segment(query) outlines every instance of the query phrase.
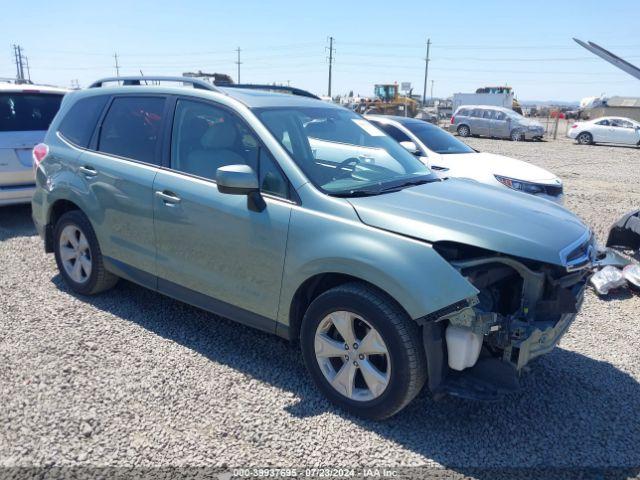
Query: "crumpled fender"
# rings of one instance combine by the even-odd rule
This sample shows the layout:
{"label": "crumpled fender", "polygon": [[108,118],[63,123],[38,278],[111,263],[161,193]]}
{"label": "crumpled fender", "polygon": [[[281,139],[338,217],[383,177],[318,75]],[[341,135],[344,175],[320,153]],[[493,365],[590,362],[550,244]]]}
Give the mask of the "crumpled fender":
{"label": "crumpled fender", "polygon": [[396,300],[414,320],[455,303],[477,295],[478,290],[433,249],[432,244],[364,225],[354,214],[353,220],[323,214],[301,207],[294,207],[292,211],[278,318],[279,322],[289,325],[289,307],[298,288],[307,280],[319,274],[334,273],[349,275],[368,282],[383,290]]}

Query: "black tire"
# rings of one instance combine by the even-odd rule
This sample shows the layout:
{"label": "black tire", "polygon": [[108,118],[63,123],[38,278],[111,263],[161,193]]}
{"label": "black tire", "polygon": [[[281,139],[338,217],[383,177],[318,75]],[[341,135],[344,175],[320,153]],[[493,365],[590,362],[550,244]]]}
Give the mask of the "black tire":
{"label": "black tire", "polygon": [[588,132],[581,132],[577,137],[576,139],[577,143],[578,143],[582,145],[591,145],[594,143],[593,140],[593,135]]}
{"label": "black tire", "polygon": [[[78,210],[73,210],[63,214],[58,220],[54,228],[53,242],[55,259],[62,278],[68,287],[75,292],[82,295],[93,295],[111,289],[118,281],[118,277],[105,269],[101,250],[94,231],[88,219],[85,214]],[[64,228],[69,225],[73,226],[80,230],[85,236],[89,245],[91,268],[91,272],[86,281],[80,282],[74,281],[67,272],[64,267],[61,257],[60,237]]]}
{"label": "black tire", "polygon": [[523,141],[525,140],[525,136],[523,131],[518,129],[515,129],[511,131],[510,137],[511,141]]}
{"label": "black tire", "polygon": [[[390,417],[405,407],[420,391],[424,385],[427,375],[426,360],[420,328],[402,309],[398,304],[385,294],[373,287],[355,282],[333,288],[317,297],[311,304],[305,314],[301,328],[300,338],[303,357],[307,368],[316,385],[333,403],[350,413],[361,417],[378,420]],[[378,331],[388,349],[391,370],[388,383],[384,391],[376,398],[366,401],[353,400],[342,394],[333,388],[322,372],[316,356],[314,343],[316,331],[320,323],[328,314],[342,310],[350,311],[364,319]]]}
{"label": "black tire", "polygon": [[457,131],[458,135],[462,137],[469,137],[471,134],[470,128],[466,125],[460,125],[459,127],[458,125]]}

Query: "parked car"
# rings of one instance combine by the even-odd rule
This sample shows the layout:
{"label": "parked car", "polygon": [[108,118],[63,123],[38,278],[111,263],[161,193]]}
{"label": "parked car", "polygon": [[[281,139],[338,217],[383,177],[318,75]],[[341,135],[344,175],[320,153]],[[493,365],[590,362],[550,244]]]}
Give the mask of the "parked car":
{"label": "parked car", "polygon": [[474,136],[483,136],[497,138],[508,138],[515,141],[543,139],[544,133],[544,127],[537,121],[528,119],[514,111],[503,107],[475,105],[466,105],[458,108],[451,118],[451,129],[463,137]]}
{"label": "parked car", "polygon": [[109,87],[110,82],[131,80],[123,77],[97,81],[93,87],[67,96],[44,141],[34,149],[37,189],[32,201],[33,219],[47,252],[53,252],[66,288],[85,296],[108,290],[122,277],[169,296],[300,343],[303,359],[316,385],[332,402],[355,414],[372,418],[385,418],[404,408],[426,383],[434,394],[486,399],[519,388],[519,374],[532,359],[552,350],[574,319],[582,301],[587,276],[595,255],[593,234],[576,216],[552,202],[463,179],[441,179],[388,135],[356,113],[315,99],[269,92],[217,87],[195,79],[176,77],[169,80],[199,88],[168,87],[166,77],[144,77],[157,85]]}
{"label": "parked car", "polygon": [[435,172],[445,176],[467,178],[490,185],[504,187],[535,195],[562,204],[564,200],[562,181],[552,173],[529,163],[504,156],[483,152],[478,152],[439,127],[418,120],[402,117],[368,115],[364,117],[392,137],[410,152],[417,156]]}
{"label": "parked car", "polygon": [[576,140],[579,144],[586,145],[601,143],[609,143],[631,145],[636,145],[640,146],[640,123],[632,119],[621,117],[602,117],[587,121],[580,121],[573,124],[568,133],[569,137]]}
{"label": "parked car", "polygon": [[0,83],[0,206],[21,203],[30,203],[35,187],[32,154],[32,147],[43,140],[46,132],[59,107],[66,90],[52,87],[28,84]]}

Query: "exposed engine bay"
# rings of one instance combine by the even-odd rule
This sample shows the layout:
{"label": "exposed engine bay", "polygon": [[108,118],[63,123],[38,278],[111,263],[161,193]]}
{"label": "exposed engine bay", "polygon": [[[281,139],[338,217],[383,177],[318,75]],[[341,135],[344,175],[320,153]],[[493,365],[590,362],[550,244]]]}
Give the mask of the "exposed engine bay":
{"label": "exposed engine bay", "polygon": [[586,266],[576,269],[511,257],[457,244],[441,244],[434,247],[478,290],[477,296],[430,315],[423,320],[425,347],[429,364],[429,385],[434,394],[447,393],[465,397],[486,399],[519,388],[519,374],[531,360],[552,350],[570,326],[581,306],[590,270]]}

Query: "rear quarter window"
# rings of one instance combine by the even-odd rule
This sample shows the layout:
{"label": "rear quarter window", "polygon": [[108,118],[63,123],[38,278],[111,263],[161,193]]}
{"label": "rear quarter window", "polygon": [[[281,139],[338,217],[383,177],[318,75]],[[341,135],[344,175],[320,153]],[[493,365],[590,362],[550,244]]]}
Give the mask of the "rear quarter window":
{"label": "rear quarter window", "polygon": [[58,111],[63,97],[61,94],[52,94],[24,92],[6,92],[0,94],[0,131],[4,132],[11,131],[44,131],[48,129],[51,122]]}
{"label": "rear quarter window", "polygon": [[58,130],[63,137],[72,143],[76,145],[84,148],[88,147],[98,120],[108,100],[108,96],[102,95],[81,99],[76,102],[69,110],[62,121]]}

